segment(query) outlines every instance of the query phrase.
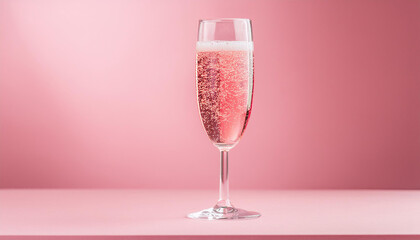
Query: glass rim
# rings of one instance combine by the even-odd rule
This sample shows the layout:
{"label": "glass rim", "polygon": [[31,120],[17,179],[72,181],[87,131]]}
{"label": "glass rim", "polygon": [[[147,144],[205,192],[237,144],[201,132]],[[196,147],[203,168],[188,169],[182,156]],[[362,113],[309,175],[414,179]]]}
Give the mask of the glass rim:
{"label": "glass rim", "polygon": [[199,19],[200,24],[202,22],[227,22],[242,21],[251,22],[251,19],[245,18],[217,18],[213,19]]}

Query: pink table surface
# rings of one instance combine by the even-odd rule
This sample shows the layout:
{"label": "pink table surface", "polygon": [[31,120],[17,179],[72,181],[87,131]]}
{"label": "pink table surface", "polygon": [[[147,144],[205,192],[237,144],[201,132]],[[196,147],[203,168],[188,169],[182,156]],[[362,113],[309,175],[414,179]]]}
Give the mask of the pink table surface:
{"label": "pink table surface", "polygon": [[22,190],[2,189],[0,193],[0,239],[25,239],[29,236],[33,239],[104,239],[112,238],[123,239],[238,239],[337,239],[335,237],[357,239],[420,239],[420,191],[396,190],[389,191],[375,190],[320,190],[316,191],[236,190],[231,192],[232,201],[240,207],[261,212],[262,218],[251,220],[221,221],[192,220],[185,217],[187,213],[211,206],[216,200],[217,192],[205,190]]}

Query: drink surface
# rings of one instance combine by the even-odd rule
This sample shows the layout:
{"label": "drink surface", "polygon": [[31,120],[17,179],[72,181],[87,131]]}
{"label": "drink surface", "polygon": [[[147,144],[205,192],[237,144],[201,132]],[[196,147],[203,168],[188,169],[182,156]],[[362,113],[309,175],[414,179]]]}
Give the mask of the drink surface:
{"label": "drink surface", "polygon": [[216,146],[229,148],[234,146],[240,139],[246,127],[250,115],[252,103],[253,83],[253,47],[252,42],[240,42],[217,41],[213,42],[197,42],[197,91],[199,108],[202,122],[209,138]]}

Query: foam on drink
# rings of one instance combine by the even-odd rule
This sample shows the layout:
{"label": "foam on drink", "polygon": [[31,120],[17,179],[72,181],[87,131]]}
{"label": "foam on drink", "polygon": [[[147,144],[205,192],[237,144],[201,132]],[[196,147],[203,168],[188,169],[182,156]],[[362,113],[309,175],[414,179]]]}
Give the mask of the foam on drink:
{"label": "foam on drink", "polygon": [[253,46],[253,42],[239,41],[212,41],[200,42],[201,41],[197,42],[196,47],[197,52],[219,51],[253,51],[254,47]]}

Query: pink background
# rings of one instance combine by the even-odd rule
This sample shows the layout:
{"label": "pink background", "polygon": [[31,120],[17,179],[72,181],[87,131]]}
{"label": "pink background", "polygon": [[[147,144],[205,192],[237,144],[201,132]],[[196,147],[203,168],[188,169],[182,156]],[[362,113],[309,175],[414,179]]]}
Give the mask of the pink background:
{"label": "pink background", "polygon": [[255,90],[253,112],[243,139],[231,153],[231,188],[420,188],[420,1],[344,1],[207,0],[203,1],[187,0],[164,1],[140,0],[0,0],[0,188],[94,188],[98,187],[123,188],[130,187],[153,188],[218,188],[218,151],[210,143],[201,125],[196,104],[195,87],[195,46],[198,18],[240,17],[253,19],[255,50]]}

